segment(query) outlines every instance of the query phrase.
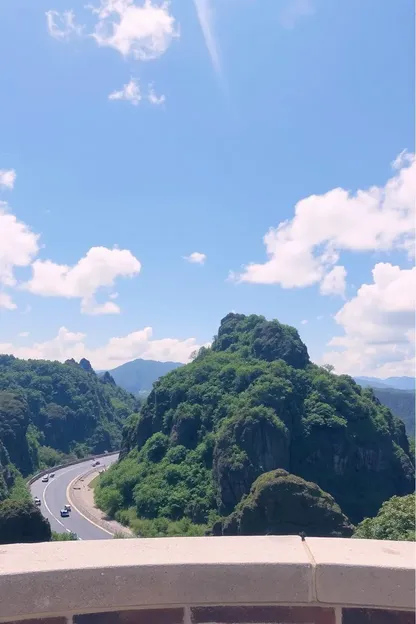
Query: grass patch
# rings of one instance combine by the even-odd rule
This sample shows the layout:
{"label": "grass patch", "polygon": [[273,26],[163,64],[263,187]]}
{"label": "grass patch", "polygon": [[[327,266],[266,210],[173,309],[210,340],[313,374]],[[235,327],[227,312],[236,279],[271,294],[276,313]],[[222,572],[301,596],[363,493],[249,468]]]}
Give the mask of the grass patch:
{"label": "grass patch", "polygon": [[100,475],[97,475],[88,485],[89,488],[94,489],[97,485],[99,483]]}

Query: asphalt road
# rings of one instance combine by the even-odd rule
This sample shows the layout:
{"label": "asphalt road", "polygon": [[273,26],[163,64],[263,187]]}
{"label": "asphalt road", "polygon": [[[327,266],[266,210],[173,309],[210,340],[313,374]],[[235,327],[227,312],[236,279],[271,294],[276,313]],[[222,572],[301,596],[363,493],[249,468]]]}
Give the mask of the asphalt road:
{"label": "asphalt road", "polygon": [[[79,539],[85,540],[108,539],[113,538],[110,534],[92,523],[74,509],[70,512],[69,518],[61,518],[60,511],[64,505],[68,503],[66,492],[69,485],[75,478],[89,471],[92,467],[92,459],[87,461],[55,471],[55,476],[46,483],[41,481],[41,477],[33,483],[30,487],[33,497],[38,496],[41,501],[41,505],[40,509],[43,515],[49,520],[52,530],[61,533],[66,531],[76,533]],[[99,458],[100,463],[100,467],[108,466],[117,460],[119,454],[113,454],[105,457]]]}

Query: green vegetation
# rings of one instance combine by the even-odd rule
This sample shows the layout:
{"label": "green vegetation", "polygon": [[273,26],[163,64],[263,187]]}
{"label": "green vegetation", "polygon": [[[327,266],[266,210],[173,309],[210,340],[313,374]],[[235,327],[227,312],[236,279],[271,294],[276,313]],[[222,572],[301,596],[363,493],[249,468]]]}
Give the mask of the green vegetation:
{"label": "green vegetation", "polygon": [[[0,543],[43,541],[51,539],[50,525],[33,504],[24,478],[40,470],[82,457],[88,454],[119,449],[123,421],[138,408],[139,403],[134,397],[117,386],[109,374],[98,379],[87,360],[83,360],[78,364],[73,360],[62,363],[37,360],[23,361],[8,355],[0,355]],[[52,539],[75,539],[67,534],[60,534]]]}
{"label": "green vegetation", "polygon": [[53,531],[52,530],[52,535],[51,537],[52,541],[77,541],[78,539],[77,535],[74,533],[70,532],[60,533]]}
{"label": "green vegetation", "polygon": [[120,445],[122,422],[139,407],[136,398],[116,386],[110,374],[99,380],[85,359],[78,364],[72,360],[64,364],[39,360],[21,360],[12,356],[0,355],[0,501],[8,497],[17,473],[15,467],[24,477],[43,468],[47,468],[88,454],[117,449]]}
{"label": "green vegetation", "polygon": [[394,496],[389,500],[384,502],[378,514],[373,518],[366,518],[359,524],[355,532],[354,537],[358,538],[373,539],[398,540],[415,541],[415,494],[411,494],[404,497]]}
{"label": "green vegetation", "polygon": [[0,502],[0,544],[21,543],[28,543],[44,541],[49,541],[51,538],[51,529],[48,521],[42,515],[39,509],[34,505],[32,501],[24,500],[12,500],[8,499]]}
{"label": "green vegetation", "polygon": [[253,535],[258,534],[287,535],[304,533],[308,536],[321,536],[348,537],[352,535],[353,527],[330,495],[323,491],[314,483],[308,482],[281,469],[262,474],[257,478],[251,488],[249,495],[243,498],[237,506],[235,511],[222,522],[217,522],[213,528],[214,534],[233,535]]}
{"label": "green vegetation", "polygon": [[381,403],[389,408],[395,416],[399,418],[404,422],[407,433],[410,438],[413,439],[415,435],[415,392],[408,390],[401,390],[390,388],[373,388],[374,393]]}
{"label": "green vegetation", "polygon": [[[202,348],[192,362],[169,373],[158,381],[138,414],[131,415],[124,423],[121,460],[102,475],[95,491],[96,503],[106,512],[142,535],[202,534],[222,518],[232,513],[260,475],[280,468],[319,485],[322,501],[328,492],[354,524],[376,513],[383,501],[394,495],[406,495],[414,490],[414,468],[403,423],[375,399],[371,389],[363,389],[348,376],[335,376],[328,367],[318,367],[310,362],[307,350],[294,328],[254,315],[229,314],[222,321],[211,348]],[[309,527],[310,534],[319,534],[317,528]]]}

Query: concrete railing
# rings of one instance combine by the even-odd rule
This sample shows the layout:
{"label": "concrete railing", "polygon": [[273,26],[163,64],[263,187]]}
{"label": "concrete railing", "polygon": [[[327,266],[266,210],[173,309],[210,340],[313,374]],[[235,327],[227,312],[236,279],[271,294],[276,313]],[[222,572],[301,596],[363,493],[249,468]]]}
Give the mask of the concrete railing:
{"label": "concrete railing", "polygon": [[300,538],[293,536],[172,538],[18,544],[0,547],[0,622],[18,622],[25,619],[33,620],[32,624],[227,624],[259,623],[266,624],[410,624],[414,622],[415,594],[415,543],[329,538]]}
{"label": "concrete railing", "polygon": [[83,458],[75,460],[47,468],[38,472],[27,480],[27,485],[29,486],[44,475],[53,472],[55,472],[60,469],[92,460],[94,458],[99,458],[112,456],[117,454],[121,451],[112,451],[112,452],[90,455],[86,456]]}

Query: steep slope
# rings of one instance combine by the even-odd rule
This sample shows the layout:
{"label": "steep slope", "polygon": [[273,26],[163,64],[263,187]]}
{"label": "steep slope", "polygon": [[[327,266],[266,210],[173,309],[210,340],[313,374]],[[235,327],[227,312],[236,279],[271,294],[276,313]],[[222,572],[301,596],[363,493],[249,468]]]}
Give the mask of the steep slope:
{"label": "steep slope", "polygon": [[40,360],[22,360],[3,354],[0,358],[0,440],[4,449],[0,461],[4,465],[13,464],[25,475],[37,469],[40,463],[39,455],[46,447],[53,455],[53,449],[62,453],[74,453],[81,456],[88,452],[99,452],[119,448],[123,420],[137,408],[135,399],[108,379],[100,380],[86,364],[86,360],[79,365],[72,360],[64,364]]}
{"label": "steep slope", "polygon": [[408,390],[399,390],[391,388],[373,388],[374,395],[376,396],[381,403],[389,408],[395,416],[401,419],[405,425],[406,431],[409,437],[413,438],[415,434],[415,392]]}
{"label": "steep slope", "polygon": [[332,495],[343,511],[354,523],[377,512],[382,502],[395,494],[404,495],[414,490],[413,467],[403,424],[376,400],[371,389],[363,389],[348,376],[338,376],[310,363],[307,350],[295,329],[256,315],[229,314],[222,321],[211,348],[202,348],[193,362],[171,372],[156,382],[140,413],[128,420],[124,430],[121,461],[104,475],[97,490],[97,502],[105,509],[125,520],[135,514],[138,518],[178,520],[185,518],[195,523],[213,524],[215,517],[229,515],[261,474],[280,468],[318,484],[321,489]]}
{"label": "steep slope", "polygon": [[181,363],[173,362],[162,362],[150,360],[138,359],[126,363],[109,371],[117,385],[129,392],[136,394],[150,391],[154,382],[158,379],[172,370],[181,366]]}

